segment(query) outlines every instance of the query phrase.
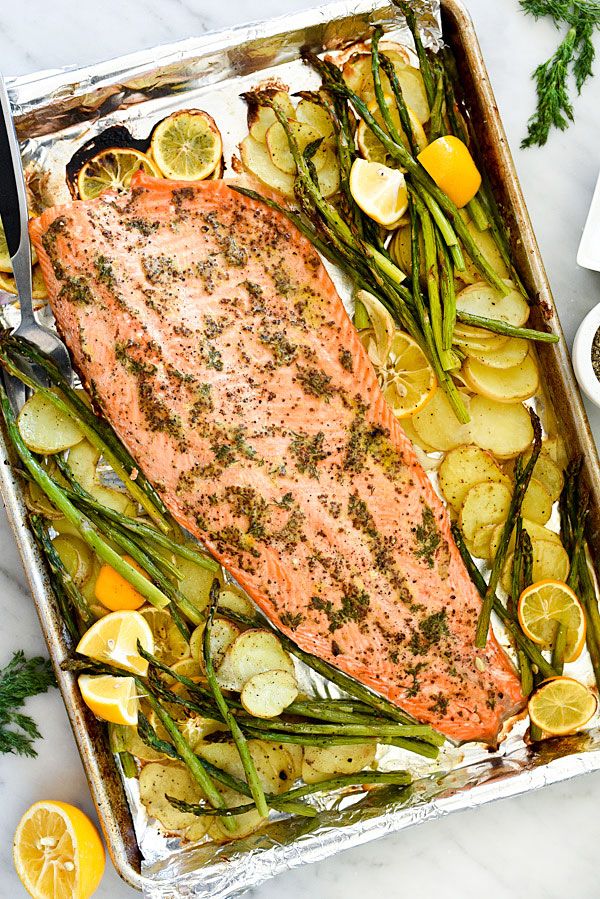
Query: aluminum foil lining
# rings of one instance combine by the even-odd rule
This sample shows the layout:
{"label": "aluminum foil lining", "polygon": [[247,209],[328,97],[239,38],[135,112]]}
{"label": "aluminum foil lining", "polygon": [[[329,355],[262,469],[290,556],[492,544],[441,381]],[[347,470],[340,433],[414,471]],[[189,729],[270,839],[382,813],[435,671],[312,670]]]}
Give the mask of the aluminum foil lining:
{"label": "aluminum foil lining", "polygon": [[[246,110],[239,94],[273,78],[295,91],[317,88],[320,79],[299,60],[299,49],[307,44],[316,50],[334,51],[368,34],[370,24],[381,21],[392,38],[412,48],[410,33],[395,7],[375,7],[369,2],[342,2],[263,23],[238,28],[131,55],[84,70],[42,73],[8,82],[26,163],[29,190],[35,211],[70,199],[64,169],[80,146],[113,125],[125,125],[135,138],[146,139],[155,123],[178,108],[199,107],[213,115],[222,133],[227,174],[232,174],[232,160],[246,131]],[[600,735],[597,718],[587,733],[544,744],[532,751],[523,741],[527,721],[518,720],[496,753],[477,743],[458,748],[447,744],[435,764],[393,747],[379,747],[376,765],[383,770],[410,769],[416,781],[409,788],[387,787],[369,791],[355,790],[321,799],[318,819],[292,819],[279,815],[260,833],[219,847],[210,842],[182,846],[176,837],[166,837],[140,804],[137,779],[123,779],[141,854],[144,894],[155,899],[182,897],[227,897],[258,884],[280,872],[321,859],[374,838],[450,812],[535,789],[600,767]],[[417,6],[425,44],[437,48],[441,42],[438,0],[418,0]],[[341,695],[338,690],[298,662],[297,673],[303,688],[318,695]],[[13,326],[19,313],[9,295],[0,294],[0,319]],[[568,667],[566,672],[592,683],[591,667],[586,659]],[[352,304],[348,282],[329,267],[347,308]],[[435,485],[438,459],[433,455],[421,459]],[[535,401],[539,413],[548,413],[547,401]],[[48,307],[40,309],[42,320],[52,324]],[[501,630],[498,638],[512,651]],[[557,510],[550,525],[558,529]]]}

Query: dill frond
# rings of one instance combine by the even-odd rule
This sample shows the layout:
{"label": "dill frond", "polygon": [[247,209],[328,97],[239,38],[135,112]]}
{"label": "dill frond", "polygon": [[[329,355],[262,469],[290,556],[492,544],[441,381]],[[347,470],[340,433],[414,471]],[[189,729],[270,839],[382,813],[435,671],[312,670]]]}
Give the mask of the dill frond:
{"label": "dill frond", "polygon": [[53,672],[49,661],[41,657],[26,658],[24,651],[16,651],[9,663],[0,672],[0,753],[10,753],[32,757],[37,755],[32,742],[42,736],[32,718],[20,711],[27,698],[45,692],[56,684]]}

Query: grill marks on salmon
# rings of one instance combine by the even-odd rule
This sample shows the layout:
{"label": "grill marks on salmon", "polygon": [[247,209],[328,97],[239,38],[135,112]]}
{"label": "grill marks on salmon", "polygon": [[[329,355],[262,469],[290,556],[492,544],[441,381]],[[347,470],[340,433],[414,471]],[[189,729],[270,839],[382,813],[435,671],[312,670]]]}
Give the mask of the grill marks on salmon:
{"label": "grill marks on salmon", "polygon": [[373,370],[332,283],[316,252],[283,216],[233,191],[225,182],[212,181],[190,186],[141,176],[130,193],[50,209],[30,225],[58,326],[92,395],[178,522],[194,534],[226,567],[268,617],[306,651],[324,659],[454,739],[496,741],[503,720],[518,709],[523,702],[517,675],[492,635],[484,651],[476,652],[473,639],[481,603],[452,540],[447,514],[399,424],[385,402]]}

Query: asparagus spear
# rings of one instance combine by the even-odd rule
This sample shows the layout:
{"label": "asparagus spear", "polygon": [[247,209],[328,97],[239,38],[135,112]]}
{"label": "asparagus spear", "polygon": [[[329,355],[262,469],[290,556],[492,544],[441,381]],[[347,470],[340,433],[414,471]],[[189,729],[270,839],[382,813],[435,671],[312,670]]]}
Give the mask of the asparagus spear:
{"label": "asparagus spear", "polygon": [[507,336],[520,338],[545,343],[556,343],[559,339],[557,335],[528,328],[514,326],[506,322],[458,310],[457,313],[457,319],[463,323],[482,328]]}
{"label": "asparagus spear", "polygon": [[[301,798],[323,792],[330,792],[350,786],[363,785],[383,785],[408,786],[412,781],[411,775],[407,771],[383,772],[365,770],[354,774],[338,775],[314,784],[306,784],[290,790],[274,799],[273,807],[281,806],[285,800],[286,804],[292,799]],[[188,803],[178,799],[167,797],[172,804],[179,810],[200,816],[209,815],[239,815],[251,810],[255,807],[251,804],[234,807],[230,807],[226,810],[217,810],[209,808],[205,805]]]}
{"label": "asparagus spear", "polygon": [[210,638],[214,617],[218,604],[220,586],[219,581],[215,579],[211,588],[211,598],[203,638],[203,652],[206,675],[208,684],[212,692],[216,704],[230,730],[240,756],[251,792],[259,814],[264,818],[268,817],[268,808],[263,789],[245,738],[237,722],[228,707],[217,681],[210,646]]}
{"label": "asparagus spear", "polygon": [[477,628],[475,644],[478,648],[484,648],[486,644],[495,595],[507,552],[515,521],[520,514],[521,506],[535,467],[541,448],[542,435],[540,420],[534,411],[529,409],[534,433],[534,441],[532,453],[521,473],[520,465],[516,471],[516,480],[506,522],[503,529],[498,549],[495,557],[489,582],[484,598]]}

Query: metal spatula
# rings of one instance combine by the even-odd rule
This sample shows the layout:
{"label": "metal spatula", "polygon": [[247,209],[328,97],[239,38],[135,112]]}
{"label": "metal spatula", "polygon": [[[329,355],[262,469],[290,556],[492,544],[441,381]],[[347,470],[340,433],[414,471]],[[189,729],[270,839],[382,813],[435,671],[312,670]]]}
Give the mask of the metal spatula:
{"label": "metal spatula", "polygon": [[[28,216],[26,192],[19,145],[15,131],[10,102],[4,81],[0,74],[0,214],[12,263],[14,276],[19,299],[21,320],[15,333],[33,343],[50,356],[70,383],[73,373],[67,347],[54,332],[37,322],[33,308],[31,258],[31,249],[28,230]],[[16,378],[5,376],[6,389],[13,408],[18,411],[26,400],[26,387]],[[48,383],[47,377],[41,368],[34,366],[30,369],[35,378],[44,384]]]}

